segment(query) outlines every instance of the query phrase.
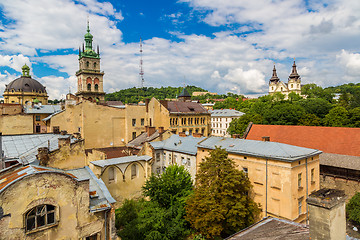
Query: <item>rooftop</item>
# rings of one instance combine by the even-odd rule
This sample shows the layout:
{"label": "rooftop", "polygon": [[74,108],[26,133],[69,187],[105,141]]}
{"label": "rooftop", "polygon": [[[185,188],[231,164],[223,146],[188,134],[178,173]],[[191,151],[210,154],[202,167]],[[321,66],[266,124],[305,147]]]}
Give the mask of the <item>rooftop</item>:
{"label": "rooftop", "polygon": [[154,133],[149,136],[147,132],[142,133],[134,139],[129,142],[126,146],[129,147],[138,149],[142,149],[141,148],[145,142],[149,142],[153,140],[161,135],[157,129]]}
{"label": "rooftop", "polygon": [[115,201],[109,192],[104,183],[101,179],[96,178],[95,174],[87,167],[65,171],[60,169],[45,167],[41,167],[30,165],[24,166],[20,165],[16,165],[10,169],[0,171],[0,193],[6,189],[6,188],[28,176],[37,174],[42,173],[58,173],[67,175],[73,178],[78,181],[89,180],[90,206],[90,211],[94,212],[103,210],[107,209],[111,207],[110,203],[114,203]]}
{"label": "rooftop", "polygon": [[150,142],[151,146],[156,150],[162,149],[170,151],[172,151],[189,154],[192,155],[196,155],[197,153],[197,147],[196,145],[201,141],[205,139],[205,137],[195,137],[191,136],[181,137],[178,135],[173,134],[170,138],[169,138],[163,141],[154,142]]}
{"label": "rooftop", "polygon": [[170,113],[208,113],[208,112],[200,103],[194,102],[190,102],[172,101],[168,101],[167,104],[167,109],[168,109]]}
{"label": "rooftop", "polygon": [[[36,156],[38,152],[38,148],[43,147],[49,147],[49,150],[52,151],[58,149],[58,138],[71,137],[70,135],[64,135],[58,134],[48,133],[46,134],[33,134],[11,135],[6,135],[2,136],[2,146],[4,153],[5,158],[17,158],[24,164],[33,162],[36,160]],[[71,138],[71,143],[75,142],[78,139]]]}
{"label": "rooftop", "polygon": [[296,161],[304,158],[313,156],[317,155],[321,153],[321,151],[313,149],[306,148],[280,143],[275,142],[257,141],[253,140],[239,139],[220,137],[211,136],[200,142],[197,146],[200,147],[210,149],[215,149],[215,146],[225,148],[227,152],[232,153],[244,155],[253,156],[277,160],[288,162]]}
{"label": "rooftop", "polygon": [[265,218],[249,227],[225,239],[228,240],[255,240],[253,239],[262,240],[271,240],[286,239],[297,240],[310,239],[309,228],[304,225],[290,221],[285,220],[276,218],[269,217]]}
{"label": "rooftop", "polygon": [[135,155],[131,156],[130,156],[115,158],[103,160],[92,161],[91,163],[94,165],[101,167],[105,167],[107,166],[120,164],[125,163],[140,161],[148,161],[152,159],[152,157],[145,155],[140,156]]}
{"label": "rooftop", "polygon": [[211,117],[239,117],[245,114],[245,113],[238,111],[234,109],[215,109],[217,110],[212,110],[210,111],[211,115]]}
{"label": "rooftop", "polygon": [[324,152],[345,155],[360,156],[360,128],[330,127],[308,126],[297,126],[275,125],[261,125],[253,124],[246,138],[246,139],[259,140],[264,136],[269,136],[271,141],[289,144],[304,147],[318,149]]}
{"label": "rooftop", "polygon": [[56,112],[61,111],[61,106],[59,105],[37,105],[33,106],[26,106],[24,110],[25,113],[30,114],[52,114]]}

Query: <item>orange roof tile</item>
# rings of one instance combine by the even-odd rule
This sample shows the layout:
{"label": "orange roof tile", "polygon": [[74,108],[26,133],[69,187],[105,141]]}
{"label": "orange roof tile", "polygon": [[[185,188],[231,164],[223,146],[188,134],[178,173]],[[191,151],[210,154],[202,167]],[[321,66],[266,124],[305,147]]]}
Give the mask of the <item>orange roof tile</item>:
{"label": "orange roof tile", "polygon": [[270,136],[270,141],[294,145],[297,146],[315,149],[328,153],[356,156],[360,156],[360,128],[330,127],[308,126],[297,126],[275,125],[261,125],[253,124],[246,138],[252,140],[262,140],[263,136]]}

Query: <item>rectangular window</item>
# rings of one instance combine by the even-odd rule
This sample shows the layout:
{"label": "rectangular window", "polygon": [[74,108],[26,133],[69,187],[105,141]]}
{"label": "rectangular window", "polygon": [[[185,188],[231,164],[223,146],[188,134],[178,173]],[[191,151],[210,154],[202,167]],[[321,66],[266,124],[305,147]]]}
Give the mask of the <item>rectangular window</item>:
{"label": "rectangular window", "polygon": [[53,129],[53,133],[58,134],[60,133],[60,129],[59,126],[54,126]]}
{"label": "rectangular window", "polygon": [[315,171],[314,173],[315,169],[313,167],[311,170],[311,183],[314,183],[315,181]]}
{"label": "rectangular window", "polygon": [[85,238],[85,240],[97,240],[97,234],[92,235]]}
{"label": "rectangular window", "polygon": [[161,173],[161,168],[159,167],[157,168],[156,169],[156,173],[159,174]]}
{"label": "rectangular window", "polygon": [[137,165],[135,164],[134,163],[131,167],[131,177],[132,179],[136,177],[137,175]]}
{"label": "rectangular window", "polygon": [[187,158],[187,165],[190,166],[191,166],[191,163],[190,158]]}
{"label": "rectangular window", "polygon": [[136,126],[136,119],[132,119],[132,126]]}
{"label": "rectangular window", "polygon": [[36,121],[40,121],[40,116],[36,115]]}
{"label": "rectangular window", "polygon": [[160,160],[160,153],[156,153],[156,161],[159,162]]}
{"label": "rectangular window", "polygon": [[132,139],[135,139],[136,137],[136,132],[132,132]]}
{"label": "rectangular window", "polygon": [[302,213],[302,197],[299,201],[298,199],[298,215],[301,215]]}
{"label": "rectangular window", "polygon": [[144,118],[141,118],[141,126],[144,126]]}
{"label": "rectangular window", "polygon": [[301,186],[302,175],[300,172],[298,175],[298,187],[299,189],[302,185]]}
{"label": "rectangular window", "polygon": [[115,174],[114,171],[115,173],[114,169],[115,171],[114,167],[110,167],[108,171],[108,175],[109,181],[110,182],[115,180]]}
{"label": "rectangular window", "polygon": [[173,164],[172,163],[171,154],[168,154],[169,165]]}

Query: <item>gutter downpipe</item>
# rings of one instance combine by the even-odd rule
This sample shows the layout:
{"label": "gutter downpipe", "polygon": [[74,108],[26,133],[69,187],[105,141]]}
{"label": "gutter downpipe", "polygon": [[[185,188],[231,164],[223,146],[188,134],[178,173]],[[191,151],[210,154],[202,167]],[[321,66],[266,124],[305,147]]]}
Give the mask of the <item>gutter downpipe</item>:
{"label": "gutter downpipe", "polygon": [[[308,199],[308,158],[305,159],[306,167],[306,199]],[[309,219],[308,212],[308,205],[306,202],[306,222],[308,225],[308,217]]]}
{"label": "gutter downpipe", "polygon": [[107,218],[107,214],[108,210],[105,210],[105,240],[107,240],[108,239],[107,234],[107,223],[108,219]]}
{"label": "gutter downpipe", "polygon": [[266,196],[265,203],[266,201],[265,206],[265,217],[267,217],[267,200],[268,190],[267,192],[268,188],[268,159],[266,159]]}

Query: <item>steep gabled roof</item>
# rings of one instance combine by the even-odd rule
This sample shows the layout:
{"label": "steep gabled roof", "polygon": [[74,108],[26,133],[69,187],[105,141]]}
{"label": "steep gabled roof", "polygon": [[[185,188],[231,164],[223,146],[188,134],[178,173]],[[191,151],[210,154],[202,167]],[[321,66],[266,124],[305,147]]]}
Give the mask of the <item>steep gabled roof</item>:
{"label": "steep gabled roof", "polygon": [[167,109],[168,109],[170,113],[208,113],[208,112],[200,103],[194,102],[189,102],[173,101],[169,101],[167,104]]}
{"label": "steep gabled roof", "polygon": [[253,124],[246,138],[250,140],[261,140],[263,136],[269,136],[271,142],[276,142],[289,144],[297,146],[318,149],[324,152],[336,154],[356,156],[360,156],[360,128],[331,127],[309,126],[298,126],[276,125],[261,125]]}

